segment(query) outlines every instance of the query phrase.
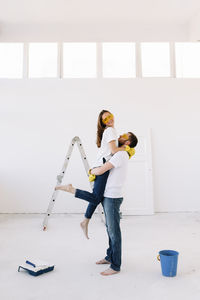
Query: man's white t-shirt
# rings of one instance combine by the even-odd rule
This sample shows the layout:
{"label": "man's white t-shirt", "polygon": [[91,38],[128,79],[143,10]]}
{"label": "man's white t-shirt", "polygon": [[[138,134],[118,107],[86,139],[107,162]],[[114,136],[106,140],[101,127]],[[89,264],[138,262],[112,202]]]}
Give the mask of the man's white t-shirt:
{"label": "man's white t-shirt", "polygon": [[112,157],[110,148],[109,143],[110,142],[114,140],[116,141],[116,146],[117,144],[117,134],[115,129],[111,127],[109,127],[104,130],[101,142],[101,146],[98,151],[97,156],[97,158],[95,164],[92,166],[95,167],[102,166],[103,162],[103,158],[107,159],[105,160],[107,161]]}
{"label": "man's white t-shirt", "polygon": [[120,151],[115,154],[112,157],[109,161],[114,167],[110,171],[107,181],[104,193],[104,197],[113,198],[119,198],[123,197],[123,187],[126,177],[128,163],[129,157],[127,152],[125,151]]}

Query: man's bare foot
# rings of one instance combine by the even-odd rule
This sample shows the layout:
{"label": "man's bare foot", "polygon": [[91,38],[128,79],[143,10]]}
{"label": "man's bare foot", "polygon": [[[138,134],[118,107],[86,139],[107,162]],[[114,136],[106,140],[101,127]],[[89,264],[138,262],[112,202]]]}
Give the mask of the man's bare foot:
{"label": "man's bare foot", "polygon": [[64,185],[56,186],[55,190],[61,190],[67,192],[71,192],[69,193],[75,194],[75,188],[71,185],[73,184],[67,184],[69,185]]}
{"label": "man's bare foot", "polygon": [[113,275],[119,273],[119,271],[116,271],[110,268],[108,268],[108,269],[100,273],[101,275],[106,276]]}
{"label": "man's bare foot", "polygon": [[88,234],[88,229],[89,219],[85,218],[80,224],[81,227],[83,231],[85,236],[86,236],[87,239],[89,239]]}
{"label": "man's bare foot", "polygon": [[105,259],[102,259],[98,261],[97,260],[96,264],[110,264],[110,262]]}

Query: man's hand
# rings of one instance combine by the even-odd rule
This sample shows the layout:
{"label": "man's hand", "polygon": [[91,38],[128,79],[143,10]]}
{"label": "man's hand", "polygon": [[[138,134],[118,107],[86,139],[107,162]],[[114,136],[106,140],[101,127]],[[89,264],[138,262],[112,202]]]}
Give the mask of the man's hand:
{"label": "man's hand", "polygon": [[107,162],[100,167],[95,168],[91,170],[91,174],[95,175],[99,176],[97,175],[101,175],[103,174],[107,171],[113,168],[114,166],[109,162]]}
{"label": "man's hand", "polygon": [[96,177],[94,174],[91,174],[91,168],[88,172],[89,178],[89,182],[91,182],[95,181]]}

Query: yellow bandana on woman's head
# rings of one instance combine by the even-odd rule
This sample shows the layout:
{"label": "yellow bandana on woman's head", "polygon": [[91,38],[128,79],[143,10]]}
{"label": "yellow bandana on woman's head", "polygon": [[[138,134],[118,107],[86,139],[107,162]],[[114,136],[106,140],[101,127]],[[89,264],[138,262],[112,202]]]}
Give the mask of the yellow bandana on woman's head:
{"label": "yellow bandana on woman's head", "polygon": [[129,155],[129,160],[135,153],[135,149],[133,148],[131,148],[127,145],[126,144],[125,150],[125,152],[126,150]]}
{"label": "yellow bandana on woman's head", "polygon": [[109,114],[108,116],[103,119],[102,120],[102,121],[105,125],[111,120],[114,118],[113,114]]}

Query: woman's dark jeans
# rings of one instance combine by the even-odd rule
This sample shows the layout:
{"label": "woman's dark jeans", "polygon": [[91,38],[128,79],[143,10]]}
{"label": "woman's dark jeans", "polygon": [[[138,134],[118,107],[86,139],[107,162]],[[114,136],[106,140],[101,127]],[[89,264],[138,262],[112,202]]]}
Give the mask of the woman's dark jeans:
{"label": "woman's dark jeans", "polygon": [[97,175],[94,184],[93,191],[91,194],[90,192],[78,189],[76,189],[75,196],[76,197],[84,200],[90,202],[87,208],[85,215],[86,218],[90,219],[99,203],[103,201],[103,197],[106,184],[109,173],[109,171],[107,171],[103,174],[98,176]]}

